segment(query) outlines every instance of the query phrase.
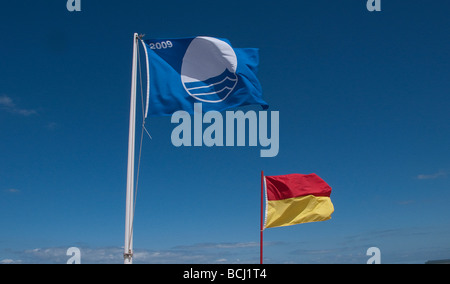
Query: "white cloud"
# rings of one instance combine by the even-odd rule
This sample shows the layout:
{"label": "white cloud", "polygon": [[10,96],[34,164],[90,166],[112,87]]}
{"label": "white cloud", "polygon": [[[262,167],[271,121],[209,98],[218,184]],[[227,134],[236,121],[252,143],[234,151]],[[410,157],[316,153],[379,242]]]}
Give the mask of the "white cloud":
{"label": "white cloud", "polygon": [[21,260],[5,259],[1,260],[0,259],[0,264],[18,264],[22,262]]}
{"label": "white cloud", "polygon": [[10,188],[3,191],[6,191],[4,192],[15,194],[20,192],[20,190],[15,188]]}
{"label": "white cloud", "polygon": [[10,97],[5,95],[1,95],[3,96],[0,96],[0,109],[3,109],[11,113],[12,113],[24,116],[28,116],[32,115],[37,114],[37,111],[32,109],[26,109],[18,107]]}
{"label": "white cloud", "polygon": [[[146,263],[150,264],[155,263],[159,264],[204,263],[255,263],[258,259],[258,247],[257,243],[251,242],[246,243],[218,243],[196,244],[185,246],[178,246],[167,249],[156,250],[135,248],[133,263]],[[67,250],[70,246],[65,247],[59,247],[37,248],[19,251],[15,251],[2,262],[21,263],[31,263],[35,264],[44,263],[65,264],[71,256],[67,254]],[[82,264],[96,263],[117,264],[123,263],[123,248],[119,247],[102,247],[92,248],[80,246],[81,260]],[[12,259],[20,259],[20,261],[16,261]]]}
{"label": "white cloud", "polygon": [[201,243],[185,246],[178,246],[174,248],[177,249],[188,250],[209,249],[235,249],[244,248],[255,247],[259,247],[259,243],[257,242],[237,242],[233,243]]}
{"label": "white cloud", "polygon": [[0,106],[7,107],[14,107],[14,103],[13,103],[12,99],[7,96],[1,96],[0,99]]}
{"label": "white cloud", "polygon": [[52,131],[57,129],[58,128],[58,124],[55,122],[50,122],[46,124],[45,127],[48,130]]}
{"label": "white cloud", "polygon": [[441,170],[436,173],[432,174],[419,174],[417,177],[417,179],[422,179],[420,180],[427,179],[434,179],[446,177],[449,174],[445,171]]}

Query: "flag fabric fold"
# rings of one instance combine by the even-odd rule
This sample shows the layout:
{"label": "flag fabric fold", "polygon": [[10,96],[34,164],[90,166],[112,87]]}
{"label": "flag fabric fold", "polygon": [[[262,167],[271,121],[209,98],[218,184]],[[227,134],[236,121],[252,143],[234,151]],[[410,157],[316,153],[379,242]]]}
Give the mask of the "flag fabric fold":
{"label": "flag fabric fold", "polygon": [[265,176],[266,200],[266,209],[265,228],[286,226],[304,223],[322,221],[330,219],[334,209],[333,205],[330,198],[331,188],[325,181],[315,174],[310,174],[306,175],[300,174],[288,174],[290,175],[272,176]]}
{"label": "flag fabric fold", "polygon": [[149,79],[148,116],[162,116],[171,115],[180,109],[192,114],[194,110],[193,103],[203,103],[202,108],[204,112],[212,110],[220,111],[239,106],[257,104],[267,109],[268,105],[262,98],[262,91],[260,83],[256,75],[259,62],[259,50],[254,48],[233,48],[228,40],[212,37],[200,36],[188,38],[158,39],[143,40],[146,52]]}

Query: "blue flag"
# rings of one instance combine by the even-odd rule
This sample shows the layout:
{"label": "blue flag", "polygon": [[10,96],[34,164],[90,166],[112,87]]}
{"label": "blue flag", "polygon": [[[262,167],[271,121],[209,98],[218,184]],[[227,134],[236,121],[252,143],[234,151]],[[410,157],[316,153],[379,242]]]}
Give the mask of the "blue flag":
{"label": "blue flag", "polygon": [[252,48],[232,48],[229,40],[210,37],[199,36],[191,38],[165,39],[152,39],[143,41],[147,56],[147,63],[149,74],[149,82],[148,115],[153,116],[171,115],[178,110],[183,110],[192,114],[194,110],[194,103],[202,103],[203,111],[215,110],[220,111],[239,106],[257,104],[267,109],[268,105],[262,98],[262,88],[256,76],[259,59],[258,49]]}

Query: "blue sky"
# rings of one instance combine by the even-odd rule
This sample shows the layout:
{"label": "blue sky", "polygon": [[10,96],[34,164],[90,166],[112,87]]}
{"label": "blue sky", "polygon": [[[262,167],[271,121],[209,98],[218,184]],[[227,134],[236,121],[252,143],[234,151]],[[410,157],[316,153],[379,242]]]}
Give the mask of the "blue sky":
{"label": "blue sky", "polygon": [[66,263],[66,249],[75,246],[81,248],[83,263],[121,263],[123,250],[129,102],[133,32],[144,33],[149,39],[204,35],[228,38],[235,47],[256,47],[260,49],[259,77],[269,108],[280,112],[280,151],[276,158],[260,158],[260,147],[174,147],[169,139],[174,126],[169,117],[151,118],[146,122],[153,139],[145,137],[135,220],[135,263],[259,263],[260,170],[269,175],[315,172],[331,185],[335,212],[329,221],[265,230],[265,263],[366,263],[366,250],[373,246],[380,248],[382,263],[423,263],[428,260],[450,258],[450,123],[450,26],[448,1],[382,1],[382,12],[367,12],[366,1],[229,1],[225,4],[208,1],[82,1],[82,12],[69,13],[65,1],[12,1],[2,4],[0,17],[0,263]]}

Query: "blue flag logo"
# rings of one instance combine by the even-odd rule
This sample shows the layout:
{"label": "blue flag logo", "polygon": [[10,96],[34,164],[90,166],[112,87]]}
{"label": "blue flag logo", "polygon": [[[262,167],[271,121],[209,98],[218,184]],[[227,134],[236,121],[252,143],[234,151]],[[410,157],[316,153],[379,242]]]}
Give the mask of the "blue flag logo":
{"label": "blue flag logo", "polygon": [[258,49],[252,48],[233,48],[227,39],[200,36],[193,38],[165,39],[155,39],[142,41],[146,50],[149,76],[148,114],[152,116],[171,115],[180,109],[192,114],[194,110],[194,103],[203,103],[203,111],[215,110],[220,111],[231,108],[245,105],[258,104],[267,109],[268,105],[262,98],[261,86],[256,76],[259,59]]}
{"label": "blue flag logo", "polygon": [[184,56],[181,72],[181,78],[187,92],[196,99],[203,102],[219,102],[225,100],[237,85],[238,79],[236,74],[238,62],[236,54],[230,45],[221,40],[209,37],[196,37],[190,44]]}

